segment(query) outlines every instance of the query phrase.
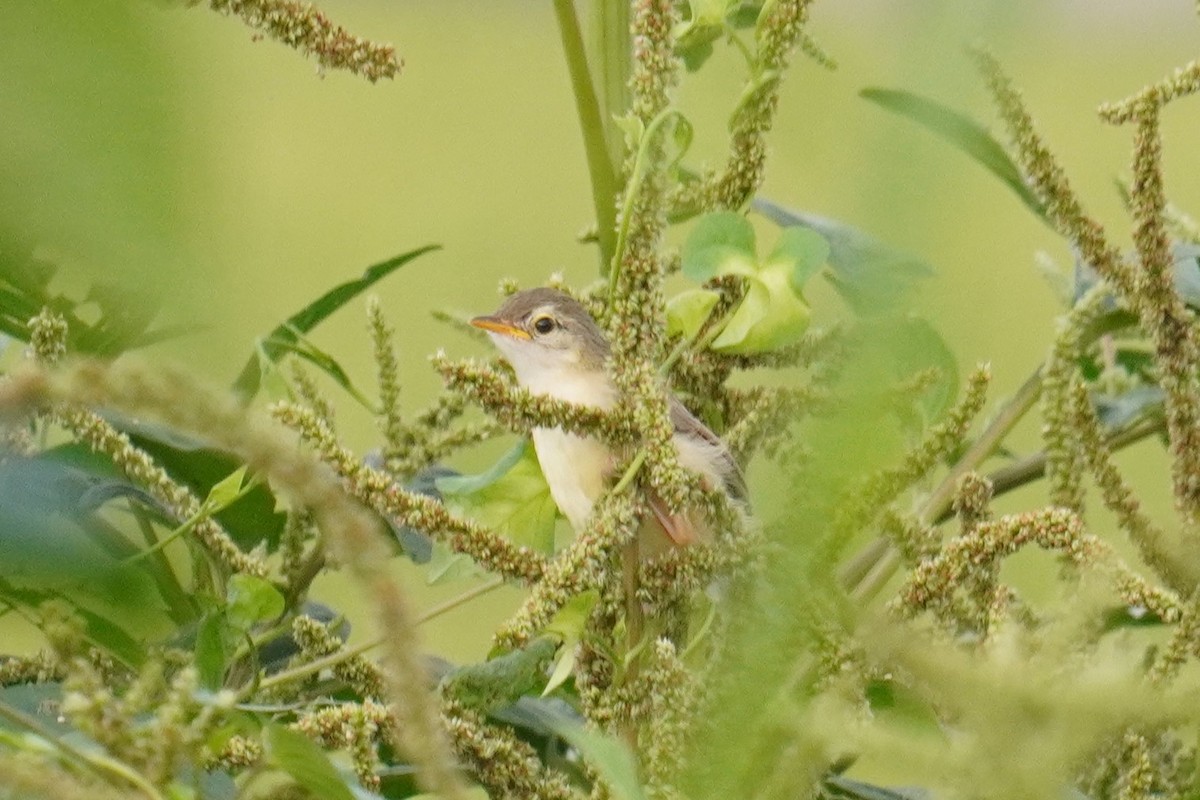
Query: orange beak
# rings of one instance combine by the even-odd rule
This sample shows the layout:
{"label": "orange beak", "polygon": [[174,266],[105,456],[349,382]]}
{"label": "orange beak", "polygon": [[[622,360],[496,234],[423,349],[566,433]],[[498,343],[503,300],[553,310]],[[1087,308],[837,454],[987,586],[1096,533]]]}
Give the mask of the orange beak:
{"label": "orange beak", "polygon": [[516,339],[527,340],[531,340],[532,336],[524,330],[493,316],[482,316],[471,319],[470,324],[475,327],[492,332],[506,335]]}

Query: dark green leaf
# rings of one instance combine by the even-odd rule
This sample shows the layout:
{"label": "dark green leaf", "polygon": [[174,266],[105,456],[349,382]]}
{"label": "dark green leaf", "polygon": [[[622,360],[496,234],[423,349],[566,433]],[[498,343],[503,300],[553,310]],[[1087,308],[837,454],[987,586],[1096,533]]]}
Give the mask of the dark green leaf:
{"label": "dark green leaf", "polygon": [[[148,453],[176,480],[184,484],[199,497],[206,497],[215,485],[241,466],[243,461],[237,456],[201,440],[164,425],[140,421],[108,413],[107,418],[114,426],[130,435],[133,442]],[[215,518],[243,549],[250,549],[265,541],[268,549],[275,550],[286,520],[286,515],[276,510],[276,499],[265,482],[260,482],[234,503],[215,514]],[[172,524],[179,524],[183,520],[174,520]]]}
{"label": "dark green leaf", "polygon": [[920,788],[885,788],[850,779],[840,775],[830,775],[824,780],[820,797],[825,800],[932,800],[932,794],[927,790]]}
{"label": "dark green leaf", "polygon": [[893,312],[901,307],[915,285],[933,274],[932,268],[919,259],[896,251],[856,228],[834,220],[800,211],[789,210],[767,200],[755,199],[752,203],[753,209],[782,227],[804,226],[818,232],[829,245],[829,279],[847,304],[857,313],[864,316],[875,316]]}
{"label": "dark green leaf", "polygon": [[[386,276],[423,254],[439,249],[441,245],[427,245],[373,265],[369,267],[359,279],[340,284],[294,314],[263,337],[262,349],[270,359],[276,360],[285,352],[284,345],[296,343],[296,333],[306,334],[333,313]],[[234,385],[234,389],[247,400],[256,394],[260,385],[261,375],[257,354],[252,354]]]}
{"label": "dark green leaf", "polygon": [[349,783],[336,769],[326,753],[304,735],[277,724],[268,724],[264,730],[268,756],[273,764],[279,767],[315,796],[327,800],[356,800]]}
{"label": "dark green leaf", "polygon": [[1128,628],[1161,626],[1165,624],[1164,620],[1159,616],[1146,608],[1141,606],[1121,606],[1109,609],[1103,616],[1103,630],[1107,632]]}
{"label": "dark green leaf", "polygon": [[1026,184],[1018,168],[1004,149],[983,126],[972,119],[937,102],[908,91],[866,87],[859,95],[890,111],[915,121],[955,146],[1006,184],[1039,219],[1047,220],[1044,205]]}

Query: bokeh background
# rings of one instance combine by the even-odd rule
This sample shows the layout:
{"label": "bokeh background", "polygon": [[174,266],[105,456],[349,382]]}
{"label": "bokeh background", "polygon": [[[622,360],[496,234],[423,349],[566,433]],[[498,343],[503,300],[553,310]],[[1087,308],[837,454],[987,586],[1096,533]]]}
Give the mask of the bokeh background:
{"label": "bokeh background", "polygon": [[[61,266],[61,286],[82,296],[98,280],[126,282],[131,303],[158,302],[164,321],[197,324],[200,332],[153,348],[147,355],[186,363],[216,383],[231,383],[257,336],[330,287],[384,258],[433,242],[445,248],[404,268],[376,289],[397,328],[408,408],[420,407],[439,385],[426,356],[441,347],[454,354],[482,353],[481,347],[430,318],[431,309],[478,314],[496,305],[498,279],[510,275],[531,286],[557,271],[578,286],[597,278],[596,254],[574,238],[590,220],[590,192],[577,124],[550,2],[325,0],[319,4],[335,21],[361,36],[395,43],[407,65],[400,78],[374,86],[347,74],[318,75],[312,62],[271,41],[256,42],[238,20],[171,2],[0,0],[0,236],[33,242]],[[864,86],[908,88],[990,122],[993,112],[964,51],[972,42],[990,46],[1013,77],[1085,202],[1122,243],[1130,238],[1114,180],[1126,173],[1131,132],[1099,123],[1095,106],[1127,95],[1193,58],[1200,43],[1200,23],[1190,0],[823,0],[813,8],[811,32],[839,64],[834,72],[801,58],[785,83],[763,195],[783,205],[843,220],[927,261],[937,272],[914,300],[916,311],[934,320],[963,366],[988,360],[996,377],[992,405],[1018,385],[1043,357],[1062,305],[1034,263],[1041,250],[1067,268],[1071,252],[996,180],[940,140],[857,97]],[[726,121],[743,77],[737,54],[721,48],[708,67],[683,85],[679,97],[698,134],[688,164],[721,163]],[[455,659],[478,658],[515,597],[496,592],[427,629],[429,649]],[[1193,141],[1200,115],[1195,100],[1173,105],[1166,122],[1168,193],[1180,207],[1200,213],[1200,180]],[[373,373],[360,303],[319,327],[313,337],[366,387]],[[1152,508],[1170,508],[1162,448],[1151,441],[1120,457]],[[346,441],[361,451],[373,446],[372,422],[347,397],[338,395]],[[397,561],[420,607],[461,591],[466,584],[432,588]],[[353,609],[355,593],[335,576],[317,586],[325,600]],[[829,324],[840,313],[827,290],[810,296],[819,322]],[[1004,498],[1002,508],[1041,504],[1039,487]],[[498,450],[483,448],[459,466],[481,469]],[[1035,423],[1019,431],[1018,445],[1035,446]]]}

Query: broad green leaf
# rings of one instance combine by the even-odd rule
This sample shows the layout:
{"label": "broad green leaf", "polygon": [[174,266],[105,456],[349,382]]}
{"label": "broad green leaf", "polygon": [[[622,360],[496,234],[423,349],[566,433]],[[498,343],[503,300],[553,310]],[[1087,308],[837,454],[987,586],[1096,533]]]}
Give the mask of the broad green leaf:
{"label": "broad green leaf", "polygon": [[792,289],[798,294],[802,293],[805,285],[811,276],[820,270],[828,261],[830,254],[830,247],[825,238],[815,231],[802,227],[789,227],[782,230],[774,249],[761,268],[767,270],[778,267],[786,269]]}
{"label": "broad green leaf", "polygon": [[694,337],[708,319],[712,310],[720,299],[719,293],[704,289],[690,289],[676,295],[667,303],[667,335],[680,335],[687,339]]}
{"label": "broad green leaf", "polygon": [[908,91],[877,88],[867,88],[860,91],[860,96],[888,110],[918,123],[955,146],[1006,184],[1039,219],[1047,221],[1045,206],[1026,184],[1019,169],[1002,146],[976,121],[937,102]]}
{"label": "broad green leaf", "polygon": [[305,736],[278,724],[268,724],[264,730],[267,753],[270,761],[279,767],[315,796],[327,800],[354,800],[355,796],[348,782],[337,770],[325,752]]}
{"label": "broad green leaf", "polygon": [[546,553],[552,552],[557,509],[539,465],[531,442],[525,440],[518,444],[487,472],[474,476],[440,477],[435,483],[446,504],[500,532],[513,542]]}
{"label": "broad green leaf", "polygon": [[256,623],[273,620],[283,613],[285,606],[285,601],[281,593],[268,581],[251,575],[238,574],[230,577],[226,594],[229,622],[238,630],[247,631]]}
{"label": "broad green leaf", "polygon": [[[864,337],[869,337],[874,343],[862,361],[862,369],[868,374],[874,374],[877,387],[880,380],[890,380],[893,386],[900,385],[919,372],[930,369],[937,369],[938,379],[915,398],[914,409],[917,416],[909,421],[918,429],[942,417],[952,404],[960,384],[957,360],[940,333],[927,320],[914,316],[875,320],[863,324],[861,329]],[[886,391],[886,386],[878,387]]]}
{"label": "broad green leaf", "polygon": [[747,278],[748,286],[745,296],[718,337],[712,342],[712,349],[727,352],[744,352],[739,347],[747,338],[754,327],[765,318],[769,310],[770,293],[766,285],[756,278]]}
{"label": "broad green leaf", "polygon": [[784,208],[767,200],[755,199],[751,204],[753,209],[785,229],[798,226],[812,229],[821,235],[829,245],[827,277],[844,300],[857,313],[864,316],[876,316],[893,312],[902,308],[916,284],[932,275],[934,271],[925,262],[889,247],[868,234],[849,225],[813,214]]}
{"label": "broad green leaf", "polygon": [[524,647],[481,663],[461,667],[445,677],[442,690],[472,708],[486,713],[512,704],[521,696],[537,691],[546,681],[546,671],[559,645],[557,639],[551,636],[540,636]]}
{"label": "broad green leaf", "polygon": [[[296,343],[296,333],[306,334],[341,307],[396,270],[420,256],[440,248],[440,245],[427,245],[370,266],[360,278],[340,284],[327,292],[294,314],[263,337],[262,350],[268,359],[276,362],[285,351],[285,344]],[[234,385],[234,390],[248,400],[257,393],[261,378],[258,356],[255,352],[249,358]]]}
{"label": "broad green leaf", "polygon": [[721,274],[751,274],[756,261],[755,234],[751,223],[741,214],[726,211],[707,214],[697,220],[681,251],[682,269],[686,276],[697,282],[703,282]]}
{"label": "broad green leaf", "polygon": [[636,760],[625,743],[611,736],[587,729],[579,722],[554,714],[544,707],[530,709],[552,730],[576,748],[610,790],[611,796],[620,800],[645,800],[646,796],[639,779]]}

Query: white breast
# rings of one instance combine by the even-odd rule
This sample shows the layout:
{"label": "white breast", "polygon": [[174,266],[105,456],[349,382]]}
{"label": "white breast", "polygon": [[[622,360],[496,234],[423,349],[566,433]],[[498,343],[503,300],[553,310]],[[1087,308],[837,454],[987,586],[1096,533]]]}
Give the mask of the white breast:
{"label": "white breast", "polygon": [[[593,438],[576,436],[557,428],[536,428],[532,434],[533,442],[552,497],[559,508],[576,530],[581,529],[590,513],[594,504],[606,488],[606,478],[613,462],[608,446]],[[598,372],[543,370],[520,376],[525,387],[535,394],[546,395],[570,402],[608,409],[615,403],[616,393],[606,374]]]}

